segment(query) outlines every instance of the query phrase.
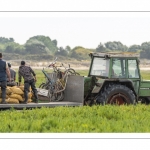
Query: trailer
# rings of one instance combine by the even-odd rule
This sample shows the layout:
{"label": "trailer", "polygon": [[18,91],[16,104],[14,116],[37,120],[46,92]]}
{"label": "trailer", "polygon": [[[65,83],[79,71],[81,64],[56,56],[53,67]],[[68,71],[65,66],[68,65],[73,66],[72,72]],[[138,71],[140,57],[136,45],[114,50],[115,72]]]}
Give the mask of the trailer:
{"label": "trailer", "polygon": [[84,102],[84,78],[85,77],[81,76],[70,75],[69,77],[68,75],[68,80],[67,82],[65,92],[64,90],[65,95],[64,99],[61,101],[49,101],[48,97],[45,93],[46,93],[46,89],[45,92],[43,95],[39,93],[44,90],[42,89],[37,88],[38,90],[38,92],[40,103],[36,103],[18,104],[0,104],[0,109],[12,109],[10,108],[19,109],[26,109],[36,108],[47,107],[53,107],[62,106],[67,107],[72,106],[70,107],[79,106],[83,106]]}

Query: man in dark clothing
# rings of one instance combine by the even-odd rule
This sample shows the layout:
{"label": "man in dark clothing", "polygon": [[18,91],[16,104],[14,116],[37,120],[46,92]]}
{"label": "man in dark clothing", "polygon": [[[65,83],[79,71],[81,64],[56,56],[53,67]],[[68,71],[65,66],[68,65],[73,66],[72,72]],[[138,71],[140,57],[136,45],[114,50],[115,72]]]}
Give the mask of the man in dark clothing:
{"label": "man in dark clothing", "polygon": [[0,85],[2,93],[2,102],[0,103],[5,104],[7,104],[6,100],[5,102],[6,97],[6,93],[7,81],[7,77],[8,75],[8,80],[10,83],[11,77],[10,76],[10,72],[8,68],[8,66],[6,62],[6,60],[5,62],[2,58],[2,53],[0,53]]}
{"label": "man in dark clothing", "polygon": [[36,75],[32,69],[31,67],[25,65],[25,61],[21,61],[21,67],[20,65],[18,73],[19,81],[19,86],[21,82],[21,78],[23,77],[24,79],[24,95],[25,99],[23,103],[26,104],[27,104],[28,100],[28,94],[30,86],[31,86],[32,90],[34,94],[35,99],[35,103],[38,103],[38,99],[37,90],[35,86],[36,79]]}
{"label": "man in dark clothing", "polygon": [[[11,68],[11,64],[9,62],[8,65],[10,72],[11,77],[11,81],[15,81],[16,79],[16,71],[12,69]],[[7,78],[7,80],[8,80],[8,79]]]}

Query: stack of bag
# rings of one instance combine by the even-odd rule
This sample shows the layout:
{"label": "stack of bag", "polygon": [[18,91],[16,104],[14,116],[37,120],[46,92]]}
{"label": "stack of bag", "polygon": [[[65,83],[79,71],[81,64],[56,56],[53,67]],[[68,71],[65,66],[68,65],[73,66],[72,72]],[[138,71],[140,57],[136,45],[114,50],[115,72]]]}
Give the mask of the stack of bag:
{"label": "stack of bag", "polygon": [[[6,102],[10,104],[18,104],[24,101],[24,86],[11,86],[13,87],[7,86],[6,93]],[[32,102],[33,95],[31,91],[31,88],[30,91],[28,94],[28,103]],[[0,88],[0,103],[2,100],[2,93]]]}

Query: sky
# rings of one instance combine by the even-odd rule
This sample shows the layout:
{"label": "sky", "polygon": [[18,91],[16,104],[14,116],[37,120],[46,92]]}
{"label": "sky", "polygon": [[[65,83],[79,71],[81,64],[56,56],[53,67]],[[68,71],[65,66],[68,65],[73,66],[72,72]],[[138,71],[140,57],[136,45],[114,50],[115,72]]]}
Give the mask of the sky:
{"label": "sky", "polygon": [[21,44],[25,44],[27,40],[31,37],[39,35],[49,36],[52,41],[56,39],[58,43],[57,47],[63,47],[65,48],[68,44],[72,49],[76,46],[81,46],[87,48],[95,48],[101,43],[103,44],[110,41],[119,41],[123,44],[129,46],[136,44],[136,45],[140,45],[144,42],[150,42],[149,34],[150,36],[150,12],[143,12],[132,9],[128,9],[133,11],[124,11],[126,9],[122,9],[123,13],[119,8],[117,12],[113,10],[111,11],[104,11],[108,9],[101,9],[103,12],[98,11],[92,12],[99,9],[91,9],[89,12],[87,6],[85,10],[84,9],[80,9],[76,11],[65,11],[70,10],[70,6],[68,9],[64,9],[66,5],[62,5],[60,4],[56,10],[60,10],[55,12],[53,11],[49,12],[45,11],[48,10],[46,6],[45,10],[44,7],[40,7],[39,11],[33,11],[39,9],[31,9],[31,7],[28,9],[17,10],[19,12],[13,12],[16,10],[11,9],[17,7],[11,7],[10,12],[5,12],[9,8],[2,8],[3,12],[0,12],[0,22],[1,20],[0,29],[0,37],[10,38],[10,37],[14,38],[15,42]]}

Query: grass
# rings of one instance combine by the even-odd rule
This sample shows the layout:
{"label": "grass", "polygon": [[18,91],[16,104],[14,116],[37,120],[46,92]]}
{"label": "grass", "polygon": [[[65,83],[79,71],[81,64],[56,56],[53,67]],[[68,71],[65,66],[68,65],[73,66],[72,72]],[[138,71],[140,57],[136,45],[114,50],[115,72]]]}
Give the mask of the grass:
{"label": "grass", "polygon": [[126,106],[117,106],[107,105],[105,106],[96,106],[88,107],[90,106],[76,107],[65,107],[45,108],[29,110],[18,111],[11,109],[13,110],[4,111],[0,112],[0,123],[1,121],[0,132],[3,133],[59,133],[143,133],[150,132],[150,107],[146,105],[140,105],[132,106],[134,105]]}

